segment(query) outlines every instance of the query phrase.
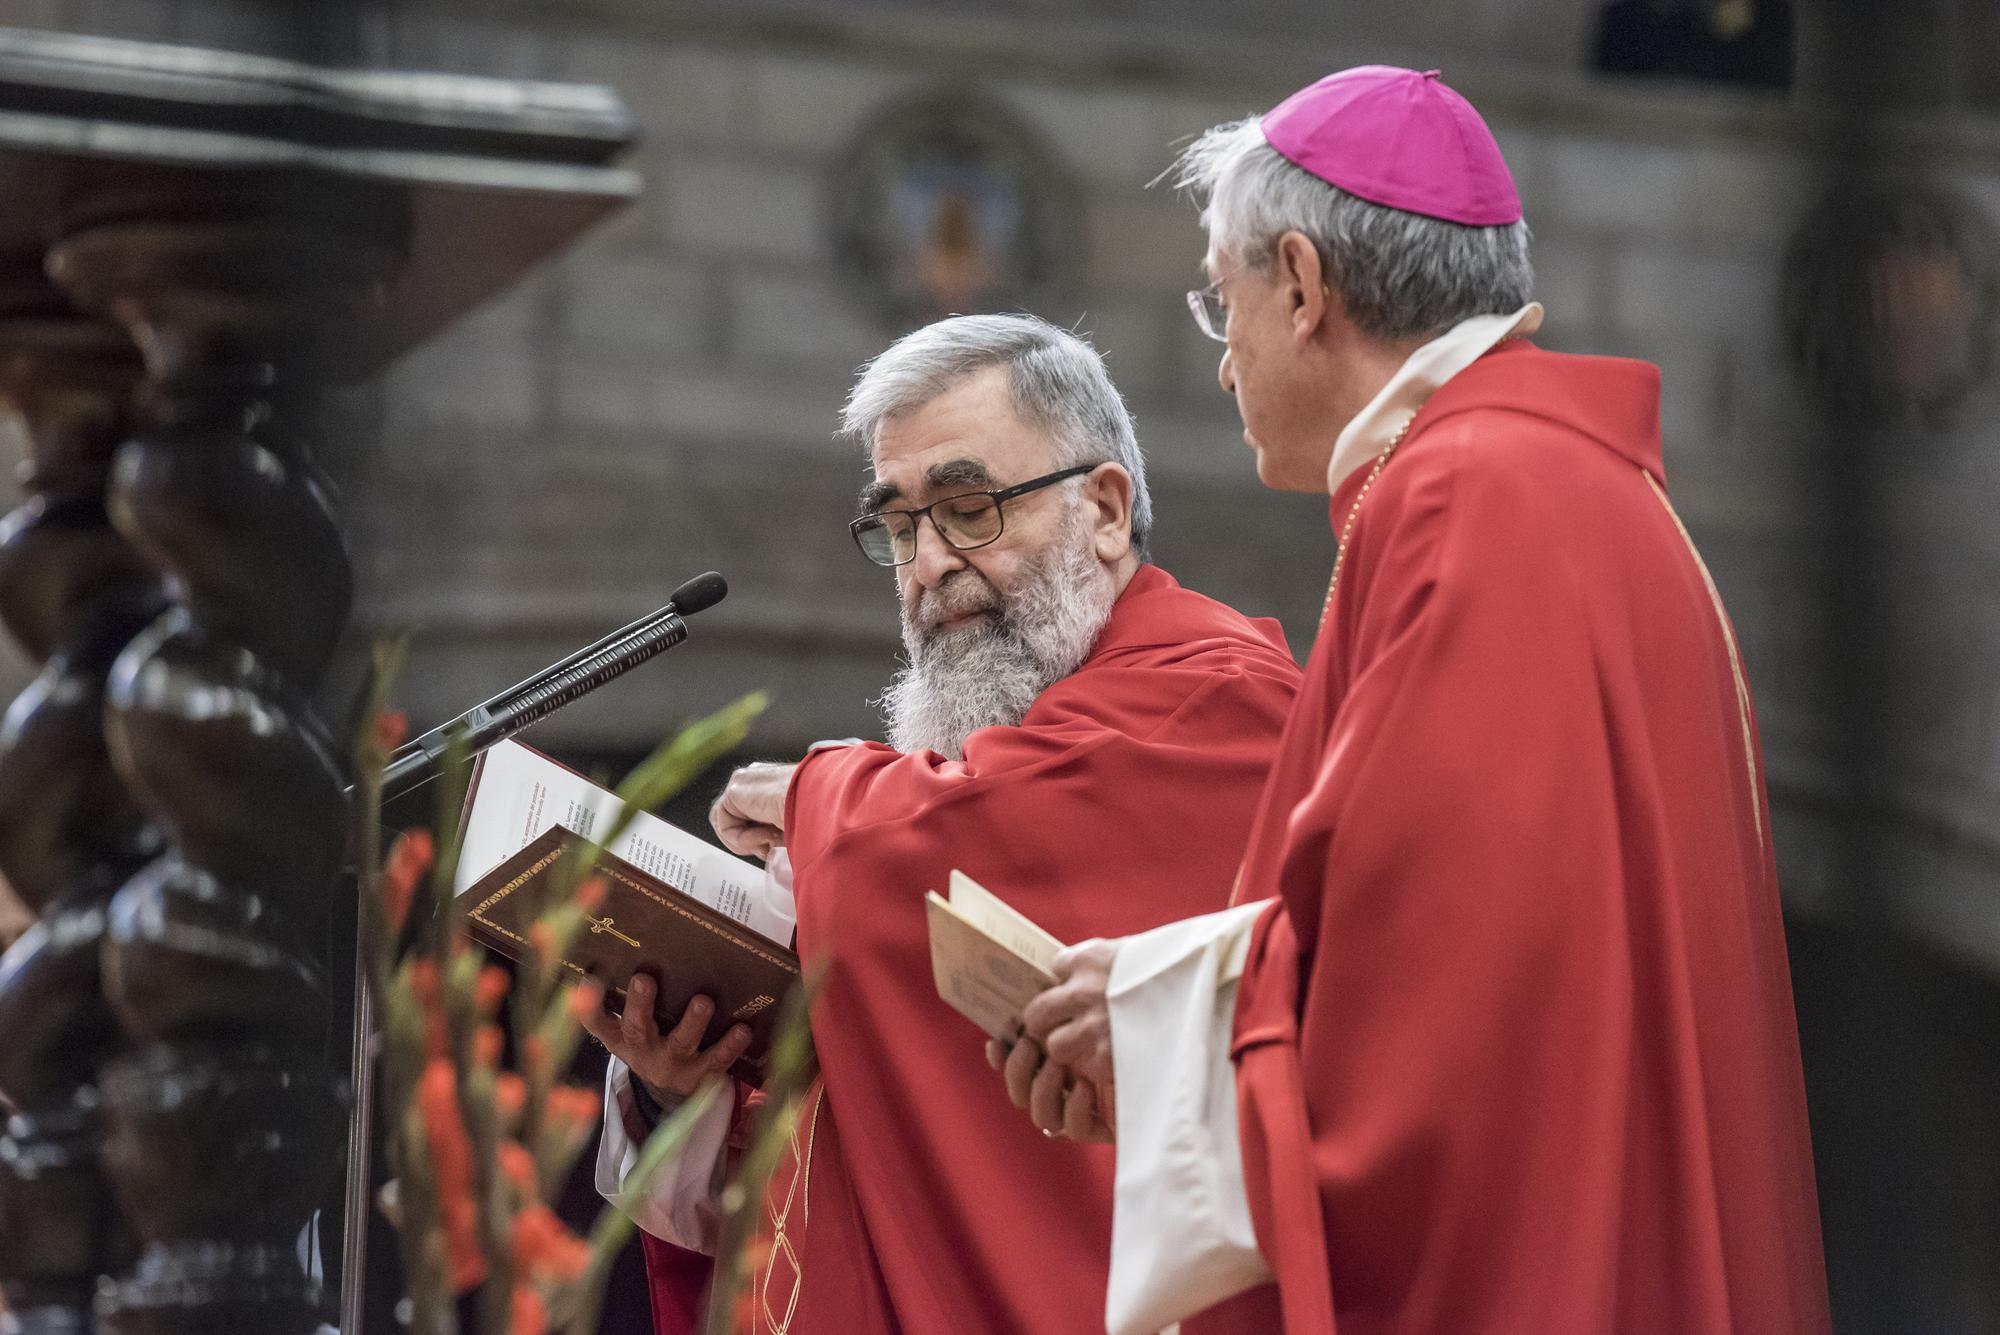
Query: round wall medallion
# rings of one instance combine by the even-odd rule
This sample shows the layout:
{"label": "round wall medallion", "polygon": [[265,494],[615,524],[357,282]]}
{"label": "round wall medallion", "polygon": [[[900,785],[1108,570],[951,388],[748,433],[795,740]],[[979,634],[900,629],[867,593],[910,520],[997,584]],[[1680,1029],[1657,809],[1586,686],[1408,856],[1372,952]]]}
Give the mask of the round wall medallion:
{"label": "round wall medallion", "polygon": [[1028,308],[1061,277],[1077,248],[1076,194],[1049,147],[1035,132],[990,98],[939,90],[892,102],[870,117],[832,167],[828,181],[828,216],[834,257],[856,292],[897,332],[947,315]]}
{"label": "round wall medallion", "polygon": [[1786,252],[1780,291],[1786,340],[1807,385],[1828,408],[1874,423],[1911,419],[1942,427],[1993,370],[2000,299],[2000,235],[1976,205],[1955,191],[1936,183],[1843,188],[1829,195],[1800,225]]}

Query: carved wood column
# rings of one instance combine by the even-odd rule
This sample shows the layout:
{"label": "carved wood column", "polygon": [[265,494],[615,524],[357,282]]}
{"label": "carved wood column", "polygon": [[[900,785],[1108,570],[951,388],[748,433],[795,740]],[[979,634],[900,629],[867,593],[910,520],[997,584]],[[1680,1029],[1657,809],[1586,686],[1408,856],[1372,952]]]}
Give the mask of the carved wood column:
{"label": "carved wood column", "polygon": [[17,255],[0,276],[0,393],[27,427],[26,502],[0,525],[0,622],[44,667],[0,724],[0,871],[40,920],[0,961],[0,1085],[17,1109],[0,1137],[0,1288],[26,1332],[41,1335],[88,1330],[97,1277],[128,1260],[131,1247],[99,1164],[96,1069],[120,1042],[100,986],[99,957],[114,891],[160,847],[160,836],[129,800],[109,761],[102,724],[106,677],[119,651],[165,604],[158,577],[110,525],[104,497],[139,359],[121,329],[76,315],[42,276],[40,253]]}
{"label": "carved wood column", "polygon": [[632,136],[617,100],[602,89],[322,68],[210,51],[0,29],[0,390],[30,425],[27,502],[0,526],[0,622],[45,668],[0,724],[0,870],[42,918],[0,961],[0,1287],[30,1335],[308,1334],[334,1307],[301,1267],[298,1244],[345,1137],[350,1016],[330,1014],[325,919],[344,856],[346,745],[313,703],[355,597],[346,542],[317,459],[367,442],[316,439],[322,390],[374,374],[542,261],[637,191],[637,178],[608,164]]}
{"label": "carved wood column", "polygon": [[101,1072],[106,1168],[145,1251],[99,1302],[111,1330],[309,1332],[330,1315],[325,1295],[300,1272],[296,1246],[335,1162],[344,1113],[339,1080],[329,1066],[323,920],[346,840],[344,744],[310,702],[351,611],[353,572],[306,430],[318,385],[356,371],[349,349],[405,255],[403,197],[379,187],[277,176],[246,181],[186,217],[183,182],[127,174],[86,183],[48,258],[50,272],[81,307],[122,321],[145,356],[145,375],[108,481],[110,522],[170,593],[166,608],[119,653],[109,672],[103,722],[113,765],[133,799],[167,842],[112,898],[103,955],[106,994],[130,1048]]}

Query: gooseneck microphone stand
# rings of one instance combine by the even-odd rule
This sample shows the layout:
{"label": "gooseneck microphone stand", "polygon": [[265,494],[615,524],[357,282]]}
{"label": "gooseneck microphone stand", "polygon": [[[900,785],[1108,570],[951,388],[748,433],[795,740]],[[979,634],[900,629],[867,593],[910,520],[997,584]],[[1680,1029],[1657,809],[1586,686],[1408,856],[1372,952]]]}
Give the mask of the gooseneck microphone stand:
{"label": "gooseneck microphone stand", "polygon": [[[666,606],[598,640],[461,715],[400,747],[384,767],[382,793],[384,801],[406,794],[439,776],[448,750],[459,737],[468,759],[517,733],[687,639],[686,618],[717,603],[728,593],[725,579],[709,571],[677,587]],[[349,1127],[342,1253],[340,1335],[359,1335],[362,1330],[367,1231],[369,1225],[374,1072],[373,1052],[374,1004],[357,923],[354,981],[355,1008],[350,1068],[354,1104]]]}

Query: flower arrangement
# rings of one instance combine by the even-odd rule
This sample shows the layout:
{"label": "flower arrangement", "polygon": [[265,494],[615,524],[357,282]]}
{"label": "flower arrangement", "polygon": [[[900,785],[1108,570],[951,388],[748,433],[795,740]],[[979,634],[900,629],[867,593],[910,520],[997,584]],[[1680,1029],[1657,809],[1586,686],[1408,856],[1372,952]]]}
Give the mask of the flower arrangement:
{"label": "flower arrangement", "polygon": [[[354,845],[361,874],[362,947],[368,982],[383,1014],[378,1076],[385,1113],[383,1141],[393,1179],[381,1203],[397,1234],[406,1294],[397,1314],[412,1335],[460,1335],[463,1294],[476,1335],[594,1335],[612,1262],[634,1231],[629,1219],[607,1206],[586,1237],[573,1232],[549,1206],[591,1138],[602,1109],[597,1091],[563,1084],[582,1034],[578,1018],[603,1002],[599,986],[564,982],[561,956],[604,895],[590,868],[604,844],[583,844],[561,867],[528,935],[531,953],[511,974],[473,944],[449,911],[457,854],[457,822],[470,758],[456,747],[441,779],[436,833],[417,828],[397,835],[384,855],[380,822],[382,769],[407,731],[402,716],[384,706],[403,648],[379,647],[357,730]],[[708,1309],[711,1335],[735,1335],[748,1309],[742,1296],[754,1265],[755,1208],[794,1122],[811,1055],[804,1015],[809,985],[793,998],[771,1054],[758,1123],[724,1198],[729,1216]],[[667,801],[744,738],[766,699],[756,692],[693,724],[648,757],[618,789],[625,807],[602,841],[614,841],[634,814]],[[712,1083],[662,1124],[643,1149],[631,1181],[640,1189],[670,1161],[719,1088]]]}

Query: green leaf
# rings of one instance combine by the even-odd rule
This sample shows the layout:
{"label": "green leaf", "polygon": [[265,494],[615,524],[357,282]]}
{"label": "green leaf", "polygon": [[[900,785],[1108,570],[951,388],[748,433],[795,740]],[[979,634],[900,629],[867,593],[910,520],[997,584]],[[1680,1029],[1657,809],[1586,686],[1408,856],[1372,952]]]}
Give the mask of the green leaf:
{"label": "green leaf", "polygon": [[611,842],[630,820],[630,810],[653,810],[679,794],[713,763],[741,745],[755,719],[769,706],[768,693],[757,690],[692,723],[635,768],[617,790],[629,810],[603,842]]}
{"label": "green leaf", "polygon": [[[591,1260],[584,1277],[566,1298],[573,1305],[562,1322],[567,1335],[595,1335],[606,1286],[614,1261],[637,1227],[630,1217],[608,1204],[600,1212],[589,1238]],[[631,1173],[627,1175],[624,1191],[644,1196],[684,1146],[693,1129],[716,1099],[724,1096],[727,1081],[711,1079],[656,1129],[642,1148]]]}

